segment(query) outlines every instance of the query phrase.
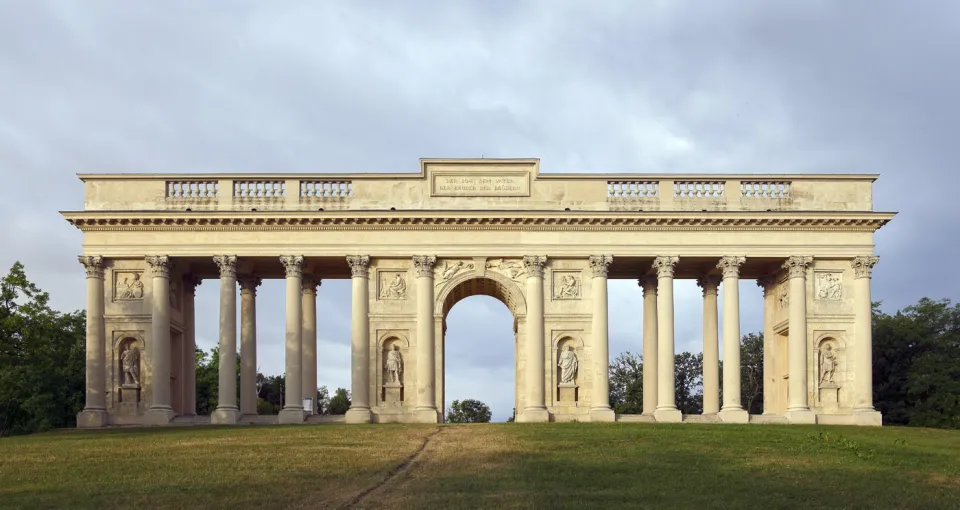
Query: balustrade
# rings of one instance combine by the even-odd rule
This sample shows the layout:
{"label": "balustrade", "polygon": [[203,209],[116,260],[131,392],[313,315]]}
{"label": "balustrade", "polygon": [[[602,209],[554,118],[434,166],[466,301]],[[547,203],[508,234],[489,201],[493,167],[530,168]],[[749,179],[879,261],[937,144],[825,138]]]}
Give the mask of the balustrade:
{"label": "balustrade", "polygon": [[683,199],[688,198],[709,198],[717,199],[725,197],[725,181],[674,181],[674,197]]}
{"label": "balustrade", "polygon": [[607,198],[620,199],[646,199],[657,198],[659,195],[659,181],[608,181],[607,186]]}
{"label": "balustrade", "polygon": [[741,181],[741,196],[744,198],[762,198],[783,199],[790,198],[791,181]]}
{"label": "balustrade", "polygon": [[235,180],[233,183],[233,197],[237,199],[282,199],[286,194],[285,180]]}
{"label": "balustrade", "polygon": [[353,186],[351,181],[321,180],[312,180],[308,181],[300,181],[300,198],[305,199],[344,198],[352,196],[353,192]]}
{"label": "balustrade", "polygon": [[218,181],[198,180],[178,180],[176,181],[166,181],[166,198],[169,200],[191,200],[214,199],[218,197],[219,193],[219,188]]}

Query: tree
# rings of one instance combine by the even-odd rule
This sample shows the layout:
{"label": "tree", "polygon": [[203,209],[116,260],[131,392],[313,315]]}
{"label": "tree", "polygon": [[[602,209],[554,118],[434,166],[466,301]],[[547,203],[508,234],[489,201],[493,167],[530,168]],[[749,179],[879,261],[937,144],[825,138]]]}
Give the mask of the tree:
{"label": "tree", "polygon": [[458,400],[454,400],[451,406],[447,411],[447,421],[450,423],[489,423],[492,416],[490,409],[485,403],[474,399],[466,399],[462,401]]}
{"label": "tree", "polygon": [[323,385],[317,391],[315,401],[315,414],[328,414],[331,400],[327,386]]}
{"label": "tree", "polygon": [[329,409],[329,414],[334,415],[341,415],[346,414],[347,410],[349,410],[351,403],[349,392],[343,388],[337,388],[332,398],[330,398]]}
{"label": "tree", "polygon": [[703,358],[702,353],[693,354],[688,352],[683,352],[675,356],[675,405],[683,414],[702,414],[703,404],[702,386]]}
{"label": "tree", "polygon": [[85,312],[61,313],[50,308],[48,295],[28,280],[23,265],[17,262],[0,282],[0,436],[29,433],[60,427],[76,427],[76,414],[83,408],[85,395]]}
{"label": "tree", "polygon": [[643,370],[643,361],[642,356],[628,351],[619,355],[611,364],[609,368],[609,393],[610,405],[617,414],[640,414],[642,410]]}
{"label": "tree", "polygon": [[763,414],[763,354],[764,338],[763,333],[749,333],[741,338],[741,404],[749,414]]}

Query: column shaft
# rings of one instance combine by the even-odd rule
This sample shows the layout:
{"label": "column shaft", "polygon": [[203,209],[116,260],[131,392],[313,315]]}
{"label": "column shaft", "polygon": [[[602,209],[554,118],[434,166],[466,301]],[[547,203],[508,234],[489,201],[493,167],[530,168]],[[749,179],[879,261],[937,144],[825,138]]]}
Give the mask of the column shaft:
{"label": "column shaft", "polygon": [[698,284],[702,287],[703,301],[703,414],[715,414],[720,411],[719,396],[719,343],[717,290],[719,279],[714,276],[707,276],[698,280]]}
{"label": "column shaft", "polygon": [[593,392],[590,411],[592,421],[615,421],[616,416],[609,404],[609,346],[608,323],[608,269],[612,261],[612,256],[605,255],[590,256],[588,260],[593,271],[592,285],[593,289],[592,338],[594,365]]}
{"label": "column shaft", "polygon": [[653,276],[646,276],[640,280],[643,290],[643,388],[642,393],[643,405],[642,412],[646,415],[653,415],[657,407],[658,387],[658,331],[657,278]]}
{"label": "column shaft", "polygon": [[774,402],[776,391],[776,386],[773,351],[774,347],[773,315],[775,310],[774,278],[770,277],[765,277],[757,280],[757,285],[763,289],[764,316],[763,323],[763,333],[764,337],[763,346],[763,415],[774,414]]}
{"label": "column shaft", "polygon": [[673,283],[674,267],[679,261],[678,257],[659,257],[653,262],[658,274],[658,390],[657,408],[655,414],[657,421],[674,422],[682,422],[682,415],[675,405],[675,359]]}
{"label": "column shaft", "polygon": [[146,258],[152,273],[152,315],[151,319],[152,365],[151,380],[153,401],[146,418],[148,424],[166,425],[175,416],[171,404],[171,386],[170,381],[171,373],[170,296],[169,276],[172,264],[167,256],[151,256]]}
{"label": "column shaft", "polygon": [[316,414],[317,408],[317,301],[317,288],[320,284],[320,279],[313,277],[304,277],[302,296],[302,339],[303,351],[302,374],[302,397],[313,399],[313,409],[311,414]]}
{"label": "column shaft", "polygon": [[183,399],[184,414],[190,416],[196,415],[196,352],[195,295],[196,287],[200,285],[201,280],[193,275],[187,275],[183,281],[183,297],[184,343],[183,364],[184,368]]}
{"label": "column shaft", "polygon": [[77,415],[77,425],[82,428],[107,426],[105,373],[106,359],[106,344],[104,318],[104,273],[102,256],[79,256],[79,262],[86,268],[86,328],[85,383],[86,389],[84,409]]}
{"label": "column shaft", "polygon": [[875,410],[873,403],[872,372],[872,328],[871,273],[872,269],[879,260],[877,256],[863,256],[854,258],[852,265],[854,272],[854,324],[855,340],[853,352],[854,371],[854,413],[861,415],[872,415],[870,419],[858,419],[859,424],[881,425],[881,417]]}
{"label": "column shaft", "polygon": [[281,424],[302,423],[304,419],[302,399],[302,280],[303,256],[288,255],[279,257],[285,269],[286,332],[285,337],[285,403],[278,420]]}
{"label": "column shaft", "polygon": [[436,256],[413,256],[414,267],[417,273],[417,301],[416,305],[417,339],[416,355],[417,359],[417,395],[415,411],[417,421],[424,423],[437,423],[439,419],[435,402],[435,333],[433,316],[434,296],[434,267],[436,263]]}
{"label": "column shaft", "polygon": [[523,256],[523,262],[527,271],[527,296],[526,365],[526,403],[522,417],[518,415],[518,420],[526,422],[544,422],[549,420],[549,414],[546,409],[545,402],[545,348],[544,301],[543,278],[544,267],[546,260],[546,256]]}
{"label": "column shaft", "polygon": [[812,257],[800,257],[796,256],[790,258],[783,266],[789,270],[789,324],[788,343],[789,393],[787,413],[788,418],[791,422],[804,423],[815,423],[815,418],[808,405],[807,362],[808,358],[807,345],[806,301],[806,272],[812,261]]}
{"label": "column shaft", "polygon": [[725,422],[747,423],[749,419],[749,413],[743,409],[741,402],[741,358],[739,292],[739,268],[745,261],[744,257],[727,256],[721,259],[717,267],[723,271],[723,347],[724,353],[723,376],[723,407],[720,414],[721,420]]}
{"label": "column shaft", "polygon": [[219,352],[218,381],[218,406],[211,416],[211,422],[215,424],[235,424],[240,416],[240,412],[237,403],[237,333],[236,329],[237,311],[237,276],[236,271],[237,257],[230,255],[219,255],[214,257],[214,262],[218,265],[220,276]]}
{"label": "column shaft", "polygon": [[240,415],[258,415],[257,404],[258,400],[257,389],[257,340],[256,289],[261,283],[261,279],[251,275],[245,275],[239,279],[241,300],[240,366]]}
{"label": "column shaft", "polygon": [[369,375],[370,371],[369,304],[369,256],[364,255],[347,257],[352,276],[352,300],[351,345],[352,368],[351,373],[351,406],[347,413],[346,418],[348,423],[369,423],[372,418],[369,395],[371,383]]}

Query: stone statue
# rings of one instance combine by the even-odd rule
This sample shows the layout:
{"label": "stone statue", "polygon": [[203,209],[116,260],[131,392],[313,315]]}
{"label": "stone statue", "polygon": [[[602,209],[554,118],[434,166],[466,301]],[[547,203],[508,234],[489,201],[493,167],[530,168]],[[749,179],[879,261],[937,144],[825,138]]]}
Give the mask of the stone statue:
{"label": "stone statue", "polygon": [[403,368],[403,364],[402,357],[399,351],[399,345],[394,344],[391,350],[388,352],[385,366],[388,376],[388,382],[395,383],[400,383],[400,380]]}
{"label": "stone statue", "polygon": [[140,273],[133,273],[133,281],[131,282],[125,277],[122,282],[119,282],[117,286],[117,299],[142,299],[143,297],[144,285],[140,278]]}
{"label": "stone statue", "polygon": [[578,358],[570,345],[566,345],[560,356],[558,364],[561,369],[560,383],[573,383],[578,367]]}
{"label": "stone statue", "polygon": [[122,352],[120,358],[123,370],[124,381],[123,385],[140,385],[139,376],[139,348],[131,346]]}
{"label": "stone statue", "polygon": [[579,285],[579,280],[573,275],[564,275],[561,279],[560,286],[557,293],[557,298],[577,298],[580,296]]}
{"label": "stone statue", "polygon": [[391,298],[402,299],[406,297],[406,284],[403,276],[399,273],[395,273],[393,278],[386,287],[384,287],[381,293],[381,298]]}
{"label": "stone statue", "polygon": [[819,384],[829,383],[834,384],[834,375],[836,367],[836,355],[831,346],[829,343],[820,348],[820,365]]}

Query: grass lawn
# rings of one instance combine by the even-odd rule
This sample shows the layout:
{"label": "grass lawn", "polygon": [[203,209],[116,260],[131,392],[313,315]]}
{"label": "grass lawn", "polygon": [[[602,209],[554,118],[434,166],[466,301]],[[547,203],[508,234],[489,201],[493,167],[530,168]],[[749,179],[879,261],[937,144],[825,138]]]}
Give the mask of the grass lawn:
{"label": "grass lawn", "polygon": [[803,508],[887,508],[960,509],[960,432],[924,429],[757,425],[631,424],[503,424],[420,426],[416,425],[211,427],[88,431],[62,431],[0,440],[0,508],[545,508]]}

